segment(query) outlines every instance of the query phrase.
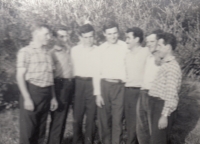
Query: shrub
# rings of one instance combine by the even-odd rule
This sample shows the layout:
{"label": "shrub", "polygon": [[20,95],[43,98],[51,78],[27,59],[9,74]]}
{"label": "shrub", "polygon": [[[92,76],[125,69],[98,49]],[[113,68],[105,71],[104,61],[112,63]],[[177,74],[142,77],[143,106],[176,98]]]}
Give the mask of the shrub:
{"label": "shrub", "polygon": [[184,74],[196,79],[199,75],[199,52],[198,52],[200,41],[199,37],[200,31],[200,21],[199,23],[200,15],[199,16],[200,8],[200,0],[141,0],[100,0],[96,1],[90,0],[70,0],[66,1],[62,0],[8,0],[10,1],[0,0],[0,7],[1,21],[0,30],[0,77],[6,78],[6,81],[2,80],[0,82],[0,95],[1,99],[6,87],[10,83],[15,84],[15,70],[16,54],[19,49],[28,44],[31,38],[30,31],[31,25],[38,22],[45,23],[52,27],[53,30],[55,26],[60,24],[70,26],[72,30],[71,37],[72,45],[74,45],[78,42],[77,31],[78,27],[84,23],[84,21],[89,20],[93,23],[96,31],[96,43],[98,44],[105,40],[102,33],[102,26],[107,19],[112,19],[118,22],[120,27],[120,38],[124,40],[124,32],[128,27],[137,26],[143,29],[146,34],[157,28],[163,29],[165,31],[175,34],[178,39],[179,43],[176,53]]}

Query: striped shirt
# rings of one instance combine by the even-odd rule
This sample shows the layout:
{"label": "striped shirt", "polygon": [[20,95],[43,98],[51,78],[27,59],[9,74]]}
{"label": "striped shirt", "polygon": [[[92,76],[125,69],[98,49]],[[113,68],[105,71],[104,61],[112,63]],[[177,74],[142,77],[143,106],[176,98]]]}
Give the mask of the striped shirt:
{"label": "striped shirt", "polygon": [[27,70],[25,77],[25,80],[37,86],[44,87],[50,86],[53,85],[53,63],[51,57],[49,53],[46,49],[39,48],[34,45],[35,44],[30,44],[30,45],[19,50],[17,58],[17,68],[26,68]]}
{"label": "striped shirt", "polygon": [[171,113],[176,110],[178,103],[179,100],[178,93],[180,89],[182,76],[181,70],[179,65],[175,59],[175,57],[171,57],[164,61],[160,68],[149,92],[149,95],[154,97],[158,97],[165,101],[164,106],[162,111],[162,115],[166,116],[170,116]]}

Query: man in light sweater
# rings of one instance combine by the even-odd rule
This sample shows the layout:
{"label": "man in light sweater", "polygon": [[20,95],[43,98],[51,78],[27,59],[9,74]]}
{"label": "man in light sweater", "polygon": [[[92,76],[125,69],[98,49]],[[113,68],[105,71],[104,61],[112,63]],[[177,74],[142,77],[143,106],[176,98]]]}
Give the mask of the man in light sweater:
{"label": "man in light sweater", "polygon": [[100,138],[103,144],[120,144],[122,137],[122,118],[124,106],[124,84],[126,80],[125,59],[127,51],[127,47],[126,43],[118,39],[119,31],[118,24],[112,21],[107,21],[103,27],[103,33],[106,38],[106,42],[101,45],[98,49],[99,58],[97,58],[100,63],[96,64],[98,68],[95,79],[97,79],[95,93],[96,97],[96,101],[98,108],[98,116],[99,128]]}
{"label": "man in light sweater", "polygon": [[126,56],[126,63],[127,80],[125,84],[125,104],[124,102],[125,110],[126,129],[127,131],[127,139],[126,143],[129,144],[138,144],[136,133],[136,107],[139,96],[140,90],[141,87],[143,82],[143,78],[146,60],[148,55],[149,55],[149,49],[145,47],[142,47],[141,44],[143,41],[143,30],[137,27],[134,27],[132,28],[127,29],[126,34],[126,42],[128,46],[129,51]]}
{"label": "man in light sweater", "polygon": [[[76,144],[83,143],[83,138],[84,138],[84,143],[87,144],[91,144],[94,142],[95,126],[96,102],[95,104],[95,100],[96,98],[94,95],[93,79],[95,71],[94,72],[95,68],[96,51],[96,47],[94,44],[94,31],[95,33],[93,26],[89,24],[84,24],[84,25],[80,27],[80,31],[79,32],[81,40],[80,44],[72,48],[71,54],[72,58],[73,68],[75,79],[75,90],[74,109],[74,113],[73,134],[73,144]],[[82,130],[84,115],[86,115],[85,136],[83,137]]]}

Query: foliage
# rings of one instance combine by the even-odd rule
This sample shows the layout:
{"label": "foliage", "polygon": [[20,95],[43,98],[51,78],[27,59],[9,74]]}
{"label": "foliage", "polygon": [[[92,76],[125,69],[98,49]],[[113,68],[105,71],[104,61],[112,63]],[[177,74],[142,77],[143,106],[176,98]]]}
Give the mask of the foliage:
{"label": "foliage", "polygon": [[183,73],[195,79],[199,77],[199,59],[198,52],[200,41],[200,21],[199,23],[200,15],[200,0],[122,0],[99,0],[97,1],[89,0],[17,0],[0,0],[0,34],[0,91],[0,98],[3,99],[2,97],[6,90],[7,84],[15,84],[15,71],[16,55],[18,50],[29,43],[31,36],[30,30],[33,23],[46,23],[54,29],[56,26],[61,24],[68,26],[72,29],[71,38],[73,45],[78,42],[77,31],[78,27],[83,24],[85,20],[90,20],[93,24],[96,30],[96,43],[98,44],[104,40],[102,32],[102,26],[107,19],[113,19],[119,23],[121,32],[120,38],[124,40],[124,32],[129,27],[138,26],[144,30],[145,34],[147,34],[155,29],[160,28],[168,32],[174,33],[177,37],[179,44],[176,51],[177,57],[183,69]]}

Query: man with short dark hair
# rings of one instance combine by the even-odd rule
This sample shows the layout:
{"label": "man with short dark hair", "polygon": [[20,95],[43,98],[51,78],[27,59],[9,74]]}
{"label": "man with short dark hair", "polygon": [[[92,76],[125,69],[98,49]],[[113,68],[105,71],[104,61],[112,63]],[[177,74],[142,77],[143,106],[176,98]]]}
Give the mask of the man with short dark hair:
{"label": "man with short dark hair", "polygon": [[125,63],[125,59],[127,51],[127,47],[126,43],[118,39],[119,35],[119,31],[118,24],[112,21],[107,21],[103,27],[103,33],[106,38],[106,42],[101,45],[98,49],[99,58],[97,58],[99,62],[97,63],[98,68],[95,79],[95,89],[96,101],[98,108],[98,114],[99,132],[102,143],[107,144],[120,144],[122,137],[122,118],[124,107],[124,84],[126,80]]}
{"label": "man with short dark hair", "polygon": [[84,25],[80,27],[79,32],[81,40],[80,42],[81,43],[76,46],[72,48],[72,59],[74,71],[75,81],[75,91],[74,108],[74,112],[73,133],[73,144],[75,144],[82,143],[83,139],[82,132],[82,127],[83,123],[84,115],[86,115],[85,134],[84,139],[84,143],[87,144],[91,144],[94,142],[95,126],[95,122],[96,106],[95,101],[96,97],[94,95],[93,85],[93,81],[95,65],[94,61],[95,61],[96,46],[94,44],[94,29],[92,25],[88,24],[84,24]]}
{"label": "man with short dark hair", "polygon": [[74,87],[74,82],[73,77],[71,60],[69,42],[69,28],[68,28],[64,26],[57,26],[55,30],[56,41],[54,46],[50,53],[51,53],[52,58],[55,66],[54,75],[54,80],[56,97],[59,103],[58,108],[56,111],[51,112],[51,118],[50,129],[49,133],[48,144],[61,144],[63,137],[66,123],[66,119],[68,114],[68,110],[72,99]]}
{"label": "man with short dark hair", "polygon": [[46,47],[50,38],[50,33],[48,28],[44,25],[37,25],[34,29],[32,33],[32,42],[27,46],[23,48],[18,52],[17,61],[17,80],[19,88],[22,94],[20,98],[20,144],[43,144],[45,136],[47,115],[50,108],[53,112],[57,107],[57,103],[54,91],[53,82],[53,63],[50,55]]}
{"label": "man with short dark hair", "polygon": [[174,56],[174,51],[176,47],[176,38],[173,34],[167,33],[157,34],[158,38],[158,42],[156,50],[158,51],[158,55],[162,60],[161,65],[159,69],[153,82],[152,83],[148,93],[148,108],[151,112],[150,123],[151,132],[150,135],[150,141],[149,139],[150,144],[167,144],[168,142],[168,134],[171,123],[172,117],[173,112],[176,110],[178,103],[179,99],[178,94],[180,88],[182,76],[180,67]]}
{"label": "man with short dark hair", "polygon": [[146,46],[148,47],[149,51],[145,64],[143,79],[141,87],[140,95],[138,100],[137,107],[137,136],[139,143],[144,144],[149,144],[149,141],[152,129],[151,126],[151,116],[153,112],[150,108],[149,110],[149,97],[148,93],[150,88],[151,88],[153,82],[159,69],[159,67],[161,63],[161,61],[158,56],[158,51],[157,53],[156,48],[158,41],[158,34],[163,33],[163,31],[158,29],[159,30],[154,30],[151,34],[146,37]]}
{"label": "man with short dark hair", "polygon": [[126,127],[127,133],[127,139],[126,143],[129,144],[138,144],[136,133],[136,107],[139,96],[141,86],[142,86],[144,71],[147,56],[149,55],[149,51],[148,48],[145,48],[140,45],[143,41],[143,30],[137,27],[134,27],[132,28],[127,29],[126,34],[126,42],[128,46],[129,51],[126,56],[126,65],[127,79],[125,85],[125,104],[124,102],[125,112]]}

